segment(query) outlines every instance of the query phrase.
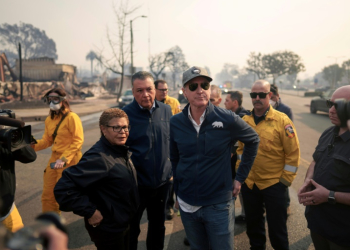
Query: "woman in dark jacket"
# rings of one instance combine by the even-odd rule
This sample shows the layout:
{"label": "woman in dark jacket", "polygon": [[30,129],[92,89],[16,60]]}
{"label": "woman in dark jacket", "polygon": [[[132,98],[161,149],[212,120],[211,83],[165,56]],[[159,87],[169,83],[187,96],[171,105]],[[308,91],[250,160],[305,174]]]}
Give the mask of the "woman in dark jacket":
{"label": "woman in dark jacket", "polygon": [[63,173],[54,190],[56,199],[59,204],[62,211],[73,211],[74,213],[84,217],[85,221],[85,226],[92,240],[98,249],[129,249],[129,224],[137,209],[139,201],[136,172],[130,158],[130,153],[125,143],[129,135],[130,130],[128,117],[124,111],[116,108],[111,108],[103,112],[100,118],[99,123],[101,131],[101,139],[85,153],[78,164],[67,169]]}

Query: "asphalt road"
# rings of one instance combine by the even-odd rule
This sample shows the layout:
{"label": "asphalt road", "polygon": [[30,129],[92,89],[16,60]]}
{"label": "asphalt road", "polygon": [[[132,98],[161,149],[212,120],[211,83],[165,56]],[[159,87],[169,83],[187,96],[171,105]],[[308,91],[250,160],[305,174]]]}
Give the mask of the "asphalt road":
{"label": "asphalt road", "polygon": [[[297,176],[290,190],[292,213],[288,219],[288,227],[290,246],[290,250],[314,249],[309,234],[304,216],[304,207],[298,203],[296,194],[303,181],[308,166],[312,158],[312,154],[319,138],[322,132],[331,125],[329,120],[327,114],[310,114],[308,105],[311,98],[307,98],[281,93],[282,100],[292,108],[294,115],[294,120],[301,147],[301,161]],[[39,152],[36,162],[26,165],[18,163],[16,166],[17,184],[16,203],[22,217],[25,225],[29,225],[33,223],[35,218],[41,211],[42,174],[51,154],[51,148]],[[82,218],[71,213],[62,213],[62,217],[65,219],[69,232],[69,249],[95,249],[84,227]],[[180,217],[175,216],[173,220],[166,222],[166,232],[165,249],[174,250],[191,249],[183,244],[184,231]],[[81,117],[84,128],[85,141],[83,147],[83,153],[94,144],[99,138],[98,120],[100,113]],[[235,249],[249,249],[249,244],[244,225],[235,225]],[[147,220],[145,214],[141,223],[141,234],[139,238],[139,249],[146,249],[145,245],[145,241],[147,230]],[[252,108],[251,101],[248,95],[249,90],[243,90],[244,95],[243,106],[247,109]],[[43,131],[43,124],[38,124],[33,128],[34,137],[41,138]],[[238,200],[236,203],[236,214],[240,214],[240,205]],[[269,241],[267,249],[272,249]],[[224,94],[223,98],[222,107],[226,96]]]}

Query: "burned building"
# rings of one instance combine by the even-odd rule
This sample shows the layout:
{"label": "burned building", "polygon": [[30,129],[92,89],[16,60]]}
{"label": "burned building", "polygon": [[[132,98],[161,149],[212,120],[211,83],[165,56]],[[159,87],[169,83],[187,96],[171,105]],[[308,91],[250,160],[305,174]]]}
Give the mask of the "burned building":
{"label": "burned building", "polygon": [[[72,65],[64,64],[56,64],[53,58],[41,57],[42,58],[24,59],[22,61],[22,73],[23,81],[28,82],[32,82],[55,81],[59,81],[77,83],[76,74],[76,67]],[[16,60],[16,65],[15,72],[18,77],[19,74],[19,60]]]}

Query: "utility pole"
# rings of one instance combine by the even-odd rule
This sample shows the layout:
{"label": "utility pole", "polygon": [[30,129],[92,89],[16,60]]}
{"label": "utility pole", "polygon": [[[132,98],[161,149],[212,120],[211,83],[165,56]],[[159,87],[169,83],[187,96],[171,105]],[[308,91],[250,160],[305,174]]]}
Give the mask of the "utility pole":
{"label": "utility pole", "polygon": [[[332,83],[333,86],[330,87],[333,89],[335,89],[336,85],[337,77],[337,70],[335,67],[334,72],[334,81]],[[337,56],[339,57],[332,56],[328,56],[328,58],[334,58],[335,60],[335,64],[338,65],[337,62],[338,58],[345,58],[345,56]]]}
{"label": "utility pole", "polygon": [[22,71],[22,64],[21,49],[21,45],[19,42],[19,71],[20,87],[20,101],[23,101],[23,86]]}
{"label": "utility pole", "polygon": [[130,20],[130,33],[131,37],[130,42],[130,47],[131,63],[131,74],[132,76],[135,72],[134,73],[133,57],[133,35],[132,22],[138,18],[140,17],[145,18],[146,18],[148,17],[143,15],[141,16],[135,17],[134,19]]}

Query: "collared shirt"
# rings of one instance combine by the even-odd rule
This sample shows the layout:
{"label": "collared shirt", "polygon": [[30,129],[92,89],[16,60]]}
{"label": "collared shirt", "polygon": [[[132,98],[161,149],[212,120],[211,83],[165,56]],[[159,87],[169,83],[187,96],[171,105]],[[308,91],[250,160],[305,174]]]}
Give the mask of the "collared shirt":
{"label": "collared shirt", "polygon": [[189,106],[188,111],[188,116],[193,125],[197,132],[198,133],[199,133],[200,127],[202,124],[204,120],[206,111],[205,109],[204,111],[200,118],[200,124],[197,124],[195,120],[193,118],[191,114],[191,106]]}
{"label": "collared shirt", "polygon": [[[200,209],[202,207],[200,206],[193,206],[185,202],[178,196],[177,199],[181,208],[184,212],[193,213]],[[205,118],[206,109],[203,113],[200,118],[200,124],[197,124],[196,122],[193,118],[191,114],[191,106],[189,106],[188,111],[188,117],[192,123],[198,134],[201,126]]]}
{"label": "collared shirt", "polygon": [[[348,130],[339,136],[339,127],[334,126],[327,129],[321,136],[313,156],[315,163],[313,180],[327,189],[337,192],[343,192],[350,193],[350,131]],[[350,206],[348,205],[338,203],[332,204],[326,202],[319,205],[313,206],[307,206],[305,213],[308,223],[308,227],[313,231],[321,235],[331,241],[342,246],[350,246],[349,230],[350,226]]]}
{"label": "collared shirt", "polygon": [[254,111],[253,109],[254,121],[257,126],[258,124],[258,123],[264,120],[265,120],[266,117],[270,109],[270,106],[269,106],[265,113],[263,114],[265,115],[259,116],[255,115]]}
{"label": "collared shirt", "polygon": [[155,108],[155,101],[154,101],[152,106],[151,109],[148,109],[143,107],[139,104],[138,104],[141,109],[145,110],[149,110],[149,111],[151,115]]}

